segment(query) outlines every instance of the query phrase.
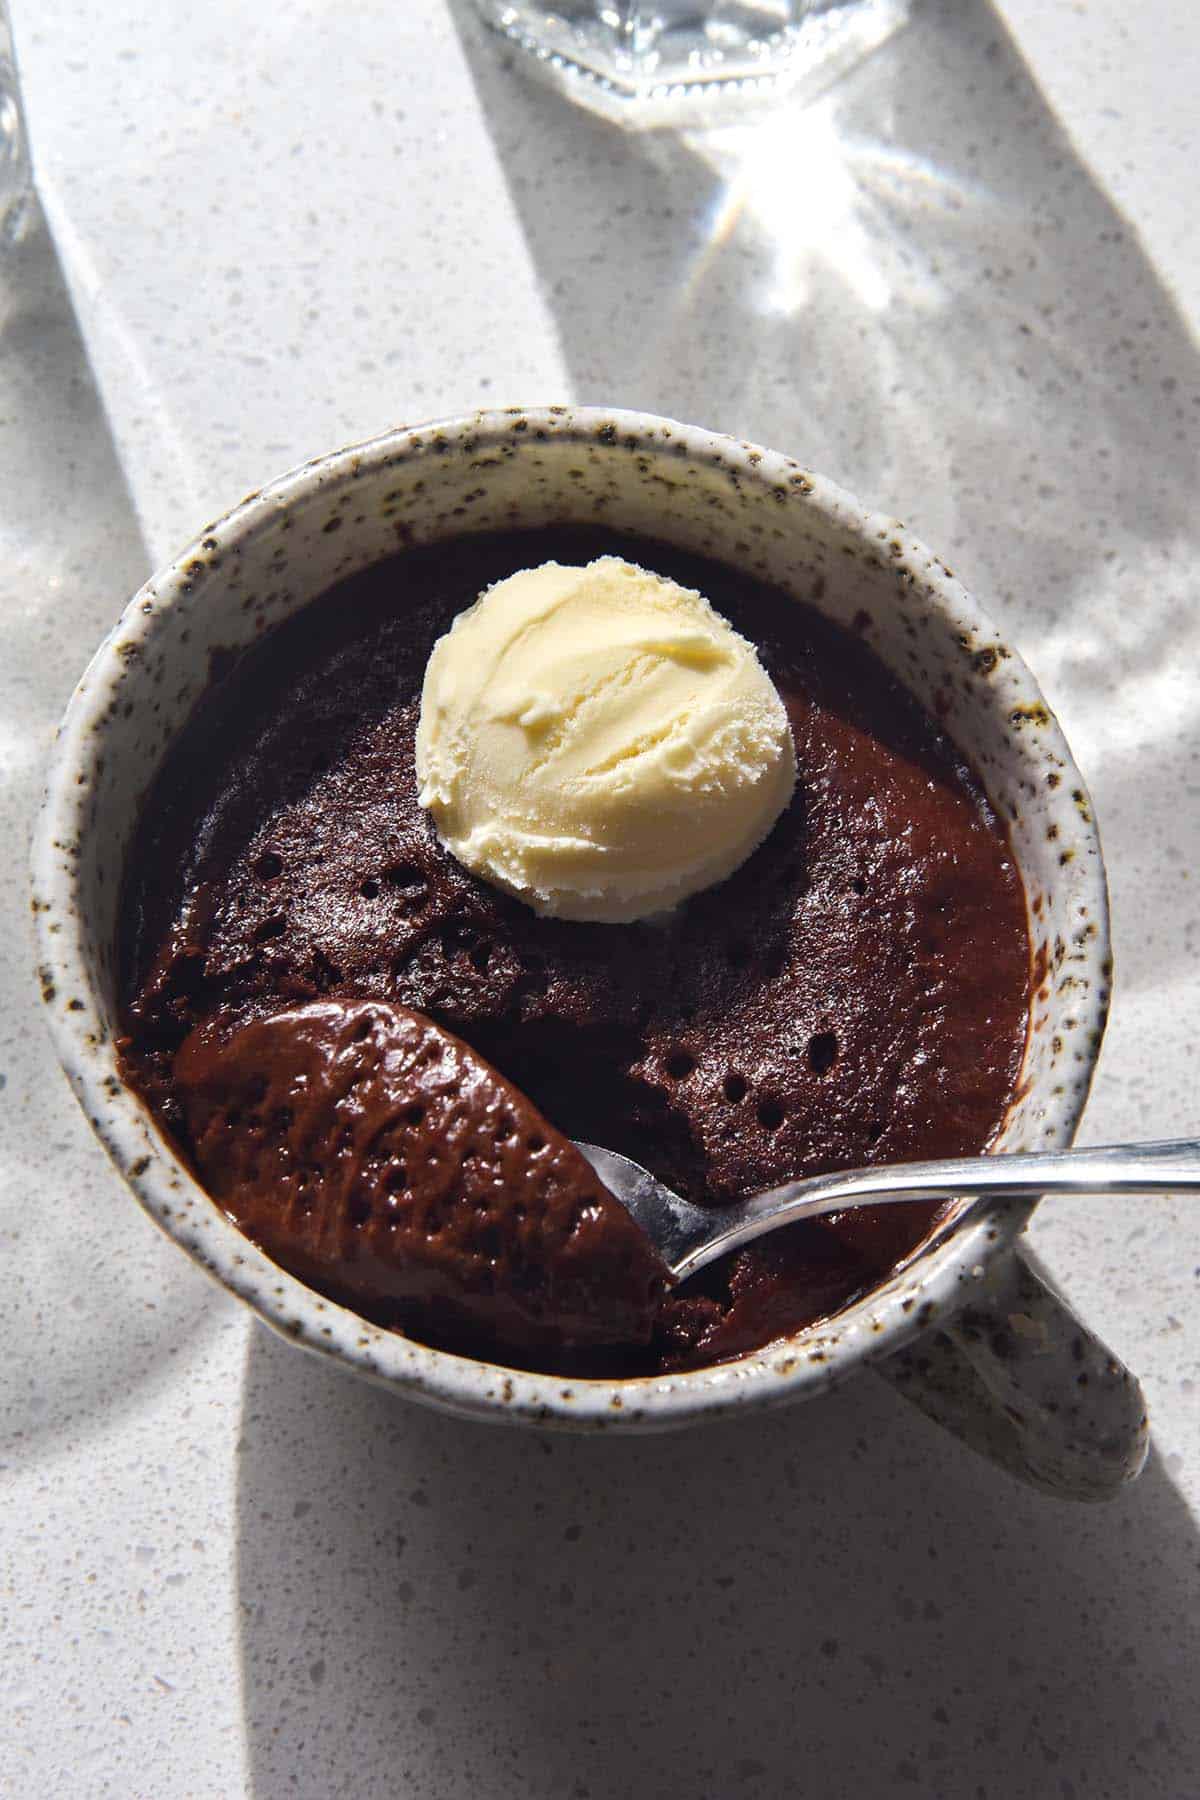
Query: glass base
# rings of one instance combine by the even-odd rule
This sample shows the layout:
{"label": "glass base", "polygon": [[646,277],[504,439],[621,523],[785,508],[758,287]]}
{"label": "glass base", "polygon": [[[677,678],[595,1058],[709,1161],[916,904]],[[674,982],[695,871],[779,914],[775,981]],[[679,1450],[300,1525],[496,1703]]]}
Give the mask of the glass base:
{"label": "glass base", "polygon": [[0,251],[20,241],[27,221],[32,184],[25,131],[9,28],[4,6],[0,0]]}
{"label": "glass base", "polygon": [[754,110],[783,94],[814,95],[893,33],[908,17],[910,0],[706,0],[657,0],[565,0],[553,7],[540,0],[476,0],[484,19],[526,55],[529,68],[589,109],[634,128],[718,123]]}

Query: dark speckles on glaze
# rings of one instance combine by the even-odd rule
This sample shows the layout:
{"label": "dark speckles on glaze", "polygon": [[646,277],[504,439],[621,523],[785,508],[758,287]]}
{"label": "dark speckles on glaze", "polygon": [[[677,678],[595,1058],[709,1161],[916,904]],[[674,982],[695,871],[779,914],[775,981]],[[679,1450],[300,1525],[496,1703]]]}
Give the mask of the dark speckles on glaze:
{"label": "dark speckles on glaze", "polygon": [[[885,1357],[979,1286],[970,1272],[1004,1256],[1026,1213],[978,1207],[952,1236],[839,1317],[836,1335],[815,1328],[741,1363],[637,1384],[578,1383],[568,1404],[557,1379],[503,1372],[361,1328],[361,1322],[284,1277],[219,1214],[147,1125],[138,1101],[106,1081],[117,1073],[103,973],[117,905],[116,884],[98,885],[98,865],[127,842],[146,777],[208,678],[209,656],[235,652],[343,575],[392,553],[398,544],[435,541],[468,521],[472,530],[601,516],[747,566],[846,624],[867,613],[869,642],[927,704],[939,686],[955,696],[947,724],[969,746],[1012,835],[1031,892],[1041,896],[1039,935],[1071,945],[1071,1000],[1049,994],[1044,1029],[1029,1036],[1023,1088],[1003,1133],[1003,1147],[1068,1140],[1086,1093],[1107,1002],[1107,914],[1098,842],[1068,750],[1030,677],[961,587],[894,519],[864,513],[850,497],[789,459],[740,441],[636,413],[556,407],[489,413],[387,436],[296,470],[219,521],[136,597],[63,722],[35,853],[40,980],[59,1053],[105,1144],[163,1227],[274,1327],[305,1347],[440,1405],[557,1428],[646,1430],[821,1391],[867,1358]],[[1097,931],[1077,942],[1081,916]]]}

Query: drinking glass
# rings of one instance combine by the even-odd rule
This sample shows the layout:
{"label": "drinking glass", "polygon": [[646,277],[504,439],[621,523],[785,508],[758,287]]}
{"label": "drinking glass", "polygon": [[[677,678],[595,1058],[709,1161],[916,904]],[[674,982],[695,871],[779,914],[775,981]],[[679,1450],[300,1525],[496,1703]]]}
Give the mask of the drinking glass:
{"label": "drinking glass", "polygon": [[20,97],[10,24],[5,0],[0,0],[0,248],[15,241],[21,230],[32,185],[24,118]]}
{"label": "drinking glass", "polygon": [[908,17],[908,0],[556,0],[476,0],[485,20],[528,56],[529,66],[590,108],[635,127],[718,120],[756,107],[783,92],[815,92],[886,38]]}

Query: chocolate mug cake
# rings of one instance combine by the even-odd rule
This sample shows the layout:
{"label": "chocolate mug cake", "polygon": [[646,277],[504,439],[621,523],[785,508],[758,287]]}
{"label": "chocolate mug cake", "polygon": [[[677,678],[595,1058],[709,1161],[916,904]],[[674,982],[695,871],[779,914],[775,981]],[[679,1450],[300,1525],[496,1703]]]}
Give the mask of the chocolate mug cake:
{"label": "chocolate mug cake", "polygon": [[[281,1264],[314,1288],[411,1337],[511,1365],[610,1375],[671,1371],[731,1359],[831,1313],[874,1284],[927,1236],[934,1209],[917,1205],[851,1213],[774,1233],[673,1290],[647,1242],[567,1140],[592,1140],[632,1156],[696,1202],[717,1202],[822,1169],[982,1151],[997,1132],[1017,1084],[1029,1014],[1031,960],[1024,888],[1005,832],[963,756],[861,639],[736,567],[606,529],[566,526],[484,533],[407,551],[336,585],[214,676],[150,789],[126,869],[120,977],[124,1068],[222,1207]],[[542,916],[462,865],[419,804],[415,749],[424,673],[437,640],[481,592],[518,570],[616,555],[698,591],[754,646],[785,708],[798,771],[793,795],[762,844],[725,879],[649,919],[610,923]]]}

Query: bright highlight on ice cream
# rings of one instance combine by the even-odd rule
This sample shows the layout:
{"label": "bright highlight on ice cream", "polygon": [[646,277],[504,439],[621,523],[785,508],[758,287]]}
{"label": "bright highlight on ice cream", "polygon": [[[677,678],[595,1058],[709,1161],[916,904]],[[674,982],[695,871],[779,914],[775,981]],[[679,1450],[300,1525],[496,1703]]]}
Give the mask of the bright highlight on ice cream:
{"label": "bright highlight on ice cream", "polygon": [[793,793],[796,763],[786,712],[754,649],[697,593],[616,557],[602,557],[581,568],[550,563],[518,573],[489,588],[435,645],[426,670],[415,750],[420,797],[446,847],[471,870],[545,914],[567,919],[622,923],[659,913],[731,874],[765,838]]}

